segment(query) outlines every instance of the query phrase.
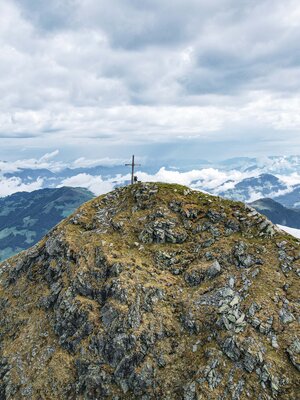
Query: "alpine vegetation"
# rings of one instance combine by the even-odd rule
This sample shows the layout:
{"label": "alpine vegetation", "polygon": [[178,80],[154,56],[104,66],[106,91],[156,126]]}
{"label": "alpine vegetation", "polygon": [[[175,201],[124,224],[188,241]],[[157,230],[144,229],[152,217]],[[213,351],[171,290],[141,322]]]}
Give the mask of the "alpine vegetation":
{"label": "alpine vegetation", "polygon": [[0,399],[7,399],[134,399],[195,400],[298,399],[300,390],[300,326],[299,321],[300,241],[281,231],[254,209],[241,203],[212,196],[179,185],[156,183],[140,183],[117,189],[90,201],[58,225],[35,246],[0,265]]}

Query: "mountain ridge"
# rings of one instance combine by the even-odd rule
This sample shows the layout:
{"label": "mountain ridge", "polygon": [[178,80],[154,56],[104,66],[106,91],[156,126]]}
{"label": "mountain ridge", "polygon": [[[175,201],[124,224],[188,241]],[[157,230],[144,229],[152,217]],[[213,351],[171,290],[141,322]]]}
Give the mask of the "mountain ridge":
{"label": "mountain ridge", "polygon": [[298,302],[300,270],[299,241],[276,228],[272,223],[249,206],[205,194],[182,186],[157,183],[142,183],[116,190],[86,203],[49,233],[34,247],[0,264],[0,330],[1,336],[0,359],[0,398],[36,399],[141,399],[192,400],[208,398],[212,400],[280,399],[285,400],[296,398],[299,388],[300,353],[299,308]]}
{"label": "mountain ridge", "polygon": [[264,198],[255,201],[249,204],[272,221],[274,224],[278,224],[283,225],[288,227],[300,229],[300,210],[286,208],[281,204],[272,199],[268,198]]}
{"label": "mountain ridge", "polygon": [[78,206],[94,197],[92,193],[85,189],[81,188],[62,187],[54,189],[49,188],[41,189],[31,192],[18,192],[6,197],[0,199],[0,256],[2,260],[14,254],[27,248],[35,243],[43,237],[50,229],[64,218],[73,212]]}

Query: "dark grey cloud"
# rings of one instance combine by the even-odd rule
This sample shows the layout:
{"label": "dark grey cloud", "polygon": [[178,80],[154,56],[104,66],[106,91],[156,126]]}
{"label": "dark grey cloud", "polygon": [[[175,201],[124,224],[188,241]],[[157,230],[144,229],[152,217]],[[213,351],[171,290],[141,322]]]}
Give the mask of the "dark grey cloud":
{"label": "dark grey cloud", "polygon": [[12,138],[13,139],[20,138],[24,139],[33,138],[37,137],[37,135],[35,135],[29,132],[0,132],[0,138],[4,138],[8,139]]}
{"label": "dark grey cloud", "polygon": [[108,3],[104,0],[95,1],[85,0],[80,1],[76,0],[54,0],[47,2],[43,2],[36,0],[17,0],[26,18],[35,23],[40,29],[52,31],[58,29],[78,28],[83,27],[87,29],[99,29],[105,31],[108,36],[112,46],[135,50],[151,45],[165,46],[169,47],[180,43],[192,37],[193,33],[190,27],[189,21],[193,16],[194,22],[197,15],[199,24],[203,18],[203,12],[208,8],[204,2],[189,1],[185,3],[176,0],[171,3],[167,1],[132,1],[112,0]]}
{"label": "dark grey cloud", "polygon": [[[245,7],[245,2],[238,2],[236,7],[228,10],[225,17],[221,14],[217,14],[213,23],[207,28],[205,37],[196,39],[194,52],[195,56],[195,62],[188,74],[178,79],[188,93],[193,95],[207,93],[216,94],[235,94],[242,91],[267,90],[278,93],[288,90],[298,93],[299,87],[295,78],[291,80],[291,75],[295,75],[295,69],[299,74],[299,57],[298,44],[300,36],[300,28],[296,22],[297,8],[297,3],[293,1],[284,4],[279,2],[261,1],[263,2],[251,2],[251,7]],[[277,79],[281,75],[282,79]],[[294,23],[290,23],[294,19]]]}
{"label": "dark grey cloud", "polygon": [[[151,102],[147,95],[147,89],[151,88],[154,80],[160,79],[158,71],[164,76],[168,73],[164,64],[167,58],[189,46],[193,48],[194,62],[189,69],[178,72],[177,82],[184,89],[186,94],[233,93],[245,89],[252,90],[273,89],[272,75],[281,72],[287,75],[291,68],[299,68],[299,60],[298,41],[300,37],[300,28],[295,24],[290,27],[289,20],[298,3],[288,0],[283,7],[282,2],[269,0],[245,2],[237,2],[233,0],[203,1],[188,0],[184,2],[178,0],[142,1],[111,0],[109,4],[103,0],[74,0],[41,2],[37,0],[18,0],[17,2],[27,20],[35,26],[44,30],[69,31],[77,33],[81,30],[102,33],[109,42],[108,49],[99,48],[98,58],[99,74],[107,78],[112,76],[123,81],[130,91],[131,98],[135,104],[144,103],[140,93],[144,93],[144,102]],[[121,48],[124,52],[125,62],[116,54]],[[277,90],[285,90],[282,79]],[[291,89],[290,81],[285,79],[287,88]],[[115,49],[114,55],[108,52]],[[98,51],[95,44],[94,52]],[[146,50],[150,46],[152,50]]]}

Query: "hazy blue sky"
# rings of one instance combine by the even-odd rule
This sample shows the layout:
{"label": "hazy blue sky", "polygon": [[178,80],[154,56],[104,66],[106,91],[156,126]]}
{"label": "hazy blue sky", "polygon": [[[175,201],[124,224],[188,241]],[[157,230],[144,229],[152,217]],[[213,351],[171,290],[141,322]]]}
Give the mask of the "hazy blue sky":
{"label": "hazy blue sky", "polygon": [[159,159],[215,159],[246,155],[253,156],[276,154],[300,154],[300,0],[85,0],[0,0],[0,134],[1,140],[0,157],[4,159],[37,156],[59,148],[62,159],[73,159],[81,156],[122,158],[133,153]]}

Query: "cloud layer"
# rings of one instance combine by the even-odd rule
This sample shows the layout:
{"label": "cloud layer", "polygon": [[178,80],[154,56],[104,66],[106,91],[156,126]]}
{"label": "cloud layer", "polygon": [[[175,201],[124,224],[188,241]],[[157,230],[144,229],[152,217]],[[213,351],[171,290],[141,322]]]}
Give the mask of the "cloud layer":
{"label": "cloud layer", "polygon": [[0,43],[1,47],[0,80],[1,97],[0,132],[4,149],[24,149],[28,152],[38,149],[72,146],[85,152],[95,154],[95,146],[100,157],[106,157],[108,148],[114,148],[116,158],[136,144],[143,146],[145,154],[149,145],[193,140],[198,143],[200,156],[203,157],[203,143],[239,143],[236,152],[246,149],[253,153],[290,152],[300,143],[299,85],[300,71],[298,54],[300,5],[297,0],[256,0],[249,2],[230,0],[189,0],[113,1],[95,0],[54,0],[43,2],[36,0],[2,0],[0,4]]}
{"label": "cloud layer", "polygon": [[[145,167],[136,171],[139,181],[177,183],[219,195],[231,196],[230,190],[233,189],[233,198],[250,201],[267,196],[274,198],[291,192],[295,189],[295,185],[300,185],[300,156],[277,157],[254,159],[242,158],[227,160],[200,168],[188,169],[177,169],[169,166]],[[6,196],[18,191],[31,191],[46,187],[59,187],[64,186],[83,187],[88,189],[96,195],[105,193],[120,185],[129,184],[131,176],[122,159],[111,159],[107,157],[103,159],[96,159],[81,158],[68,162],[57,160],[60,151],[56,150],[37,158],[25,159],[9,162],[0,162],[1,175],[0,180],[0,196]],[[243,185],[237,188],[237,183],[244,181]],[[266,176],[261,178],[262,173]]]}

